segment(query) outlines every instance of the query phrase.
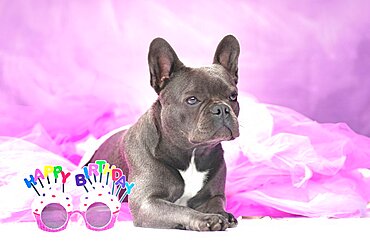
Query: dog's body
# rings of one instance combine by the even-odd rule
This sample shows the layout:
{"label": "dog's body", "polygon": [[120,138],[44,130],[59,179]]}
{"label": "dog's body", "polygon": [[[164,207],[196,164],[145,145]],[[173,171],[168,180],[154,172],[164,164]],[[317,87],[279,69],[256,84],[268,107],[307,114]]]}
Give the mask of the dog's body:
{"label": "dog's body", "polygon": [[237,65],[239,53],[239,43],[233,36],[228,35],[219,43],[214,59],[214,64],[208,67],[198,68],[185,67],[180,61],[172,48],[165,40],[158,38],[151,43],[149,54],[149,64],[151,76],[151,84],[159,96],[157,100],[147,112],[131,127],[126,131],[121,131],[108,138],[99,148],[91,158],[90,162],[100,159],[104,159],[122,169],[130,182],[135,182],[135,189],[129,197],[129,206],[136,226],[159,228],[174,228],[196,230],[224,230],[229,227],[234,227],[237,223],[236,219],[224,210],[225,195],[224,193],[226,169],[221,142],[234,139],[239,135],[238,121],[239,107],[237,100]]}

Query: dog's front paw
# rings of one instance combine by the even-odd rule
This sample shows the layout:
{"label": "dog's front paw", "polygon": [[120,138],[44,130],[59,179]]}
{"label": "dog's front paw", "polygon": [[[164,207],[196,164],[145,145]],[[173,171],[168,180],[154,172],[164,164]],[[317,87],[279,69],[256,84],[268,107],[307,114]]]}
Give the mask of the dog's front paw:
{"label": "dog's front paw", "polygon": [[222,231],[226,230],[229,226],[228,220],[224,216],[217,214],[204,214],[196,220],[194,221],[192,225],[193,225],[192,230],[203,231]]}
{"label": "dog's front paw", "polygon": [[232,214],[227,212],[224,212],[220,214],[223,215],[227,220],[230,228],[233,228],[237,226],[238,225],[238,221],[237,220]]}

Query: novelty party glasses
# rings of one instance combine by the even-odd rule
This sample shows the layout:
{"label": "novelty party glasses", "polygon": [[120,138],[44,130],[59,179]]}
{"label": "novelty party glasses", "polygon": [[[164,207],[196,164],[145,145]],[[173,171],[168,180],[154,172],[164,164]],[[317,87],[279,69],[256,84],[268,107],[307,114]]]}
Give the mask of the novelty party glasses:
{"label": "novelty party glasses", "polygon": [[53,232],[60,231],[66,229],[68,222],[70,218],[74,213],[78,213],[82,215],[85,221],[87,228],[91,230],[100,231],[109,229],[113,227],[116,220],[118,211],[112,213],[110,209],[107,205],[103,203],[97,202],[90,205],[86,212],[82,212],[78,211],[68,212],[62,205],[57,203],[53,203],[49,204],[43,208],[41,214],[34,213],[35,218],[37,222],[39,228],[46,231]]}
{"label": "novelty party glasses", "polygon": [[[55,232],[65,230],[72,215],[76,214],[80,214],[83,218],[88,229],[96,231],[100,231],[109,229],[113,227],[118,216],[124,198],[131,193],[134,183],[128,183],[125,178],[121,170],[116,168],[111,169],[105,169],[106,179],[105,183],[102,183],[104,173],[102,169],[95,169],[97,164],[90,164],[88,168],[84,168],[85,174],[77,174],[75,178],[77,186],[83,186],[86,192],[80,198],[79,210],[73,210],[72,197],[68,194],[64,192],[64,185],[71,173],[65,173],[60,169],[62,180],[62,186],[58,183],[57,176],[55,176],[55,183],[51,183],[48,175],[52,172],[42,174],[40,170],[36,170],[35,176],[30,175],[30,180],[24,179],[28,188],[32,187],[38,195],[32,203],[32,211],[37,223],[38,227],[44,231]],[[48,183],[44,186],[41,179],[45,179],[45,174]],[[42,188],[37,189],[36,187],[39,183]],[[97,173],[100,178],[97,182]],[[123,187],[124,193],[120,193]],[[109,164],[105,163],[109,168]],[[94,178],[92,182],[91,176]]]}
{"label": "novelty party glasses", "polygon": [[104,190],[105,185],[94,184],[95,189],[81,196],[80,201],[80,210],[73,210],[71,196],[65,193],[62,193],[52,188],[45,192],[39,197],[35,199],[32,205],[33,214],[40,229],[47,231],[54,232],[64,230],[67,226],[70,219],[73,214],[80,214],[84,219],[87,228],[91,230],[100,231],[109,229],[113,227],[121,207],[121,203],[118,201],[117,196],[111,194],[110,191]]}

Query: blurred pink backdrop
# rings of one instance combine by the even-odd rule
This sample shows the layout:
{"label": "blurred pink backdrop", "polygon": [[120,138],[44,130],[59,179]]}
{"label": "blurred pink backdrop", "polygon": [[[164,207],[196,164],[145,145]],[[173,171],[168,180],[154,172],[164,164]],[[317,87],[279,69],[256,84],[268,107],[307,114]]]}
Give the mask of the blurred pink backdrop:
{"label": "blurred pink backdrop", "polygon": [[240,88],[256,96],[260,101],[290,107],[320,122],[345,122],[358,133],[370,135],[370,34],[370,18],[366,12],[370,5],[362,1],[275,1],[264,2],[254,1],[64,1],[0,1],[0,78],[1,110],[0,135],[21,136],[27,134],[37,124],[59,142],[68,142],[70,137],[83,138],[89,133],[99,136],[116,127],[133,122],[153,101],[156,95],[149,85],[147,62],[148,45],[153,38],[161,36],[170,42],[184,63],[190,66],[201,66],[211,63],[216,45],[225,34],[233,33],[241,42],[240,71]]}
{"label": "blurred pink backdrop", "polygon": [[100,136],[113,128],[133,122],[152,103],[156,95],[149,85],[149,76],[147,64],[147,54],[150,41],[159,36],[167,39],[177,52],[181,60],[188,66],[202,66],[210,63],[219,40],[226,34],[234,34],[241,42],[240,71],[240,89],[256,96],[260,101],[289,107],[319,122],[345,122],[358,133],[370,136],[370,33],[370,18],[367,11],[370,7],[367,0],[345,1],[81,1],[7,1],[1,0],[0,8],[0,135],[19,136],[27,135],[35,126],[40,131],[45,131],[58,143],[67,142],[86,137],[89,133]]}

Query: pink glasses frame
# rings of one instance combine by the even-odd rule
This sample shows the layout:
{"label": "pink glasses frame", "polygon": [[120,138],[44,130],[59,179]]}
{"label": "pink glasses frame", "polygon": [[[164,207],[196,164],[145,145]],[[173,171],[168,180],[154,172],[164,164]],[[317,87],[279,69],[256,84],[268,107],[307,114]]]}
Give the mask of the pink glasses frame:
{"label": "pink glasses frame", "polygon": [[61,227],[57,228],[50,228],[48,227],[42,222],[41,215],[37,213],[34,213],[34,216],[38,225],[39,229],[49,232],[58,232],[64,230],[65,230],[72,215],[77,213],[81,215],[84,219],[86,227],[91,230],[96,231],[102,231],[107,230],[113,227],[117,219],[119,211],[111,212],[111,218],[108,224],[103,227],[99,228],[100,227],[94,227],[88,224],[86,218],[86,212],[82,212],[78,210],[74,210],[76,211],[68,212],[66,221],[65,222]]}

